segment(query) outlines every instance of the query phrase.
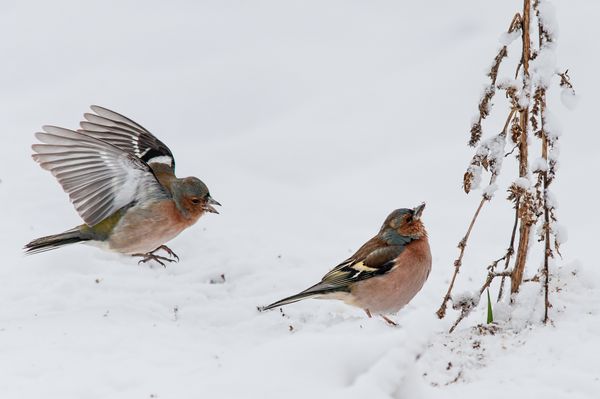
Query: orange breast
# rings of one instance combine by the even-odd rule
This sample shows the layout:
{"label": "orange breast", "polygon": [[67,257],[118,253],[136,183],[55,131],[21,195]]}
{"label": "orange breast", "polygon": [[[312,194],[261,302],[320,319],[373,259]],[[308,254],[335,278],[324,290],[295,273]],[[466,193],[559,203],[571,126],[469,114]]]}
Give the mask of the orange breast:
{"label": "orange breast", "polygon": [[169,199],[135,206],[128,210],[114,229],[108,242],[110,250],[126,254],[143,253],[149,252],[164,244],[174,238],[182,231],[195,222],[195,220],[189,220],[183,217],[172,200]]}
{"label": "orange breast", "polygon": [[396,312],[406,305],[420,290],[425,282],[431,269],[432,260],[428,240],[423,238],[409,244],[396,261],[396,266],[387,274],[356,283],[351,289],[351,294],[344,299],[349,304],[363,308],[375,313],[387,314]]}

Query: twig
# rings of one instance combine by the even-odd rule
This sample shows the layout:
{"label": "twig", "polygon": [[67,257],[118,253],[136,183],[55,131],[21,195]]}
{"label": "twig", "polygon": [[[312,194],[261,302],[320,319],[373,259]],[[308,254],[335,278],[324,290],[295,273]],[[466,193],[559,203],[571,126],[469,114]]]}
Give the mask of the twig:
{"label": "twig", "polygon": [[504,155],[505,158],[513,154],[515,150],[520,146],[518,144],[514,146],[511,150],[512,151],[510,151]]}
{"label": "twig", "polygon": [[[478,105],[479,113],[478,120],[472,124],[470,132],[471,136],[468,145],[473,147],[476,146],[480,139],[482,134],[482,122],[489,114],[490,104],[495,94],[495,87],[500,66],[503,60],[508,55],[507,46],[505,45],[500,48],[488,73],[488,77],[490,78],[490,83],[487,87]],[[522,28],[522,20],[521,16],[518,12],[513,18],[508,28],[507,32],[510,33]]]}
{"label": "twig", "polygon": [[[543,285],[544,289],[544,316],[543,321],[546,325],[549,320],[548,312],[551,305],[549,301],[549,259],[552,255],[552,251],[550,243],[550,213],[547,198],[548,187],[550,183],[547,169],[542,172],[543,186],[544,230],[544,260],[543,269],[544,281]],[[547,133],[545,129],[545,119],[544,114],[546,106],[546,101],[545,90],[543,90],[540,97],[540,132],[542,140],[542,157],[547,163],[548,157],[548,140]],[[539,46],[541,48],[546,40],[550,38],[544,30],[541,22],[538,17]],[[561,75],[561,86],[565,85],[573,89],[568,78],[568,69]]]}
{"label": "twig", "polygon": [[[508,270],[509,265],[511,257],[514,253],[514,245],[518,223],[519,218],[518,217],[518,212],[520,199],[517,197],[515,207],[515,217],[513,225],[509,247],[508,247],[505,260],[505,264],[504,271]],[[506,276],[502,276],[497,301],[498,302],[501,300],[503,293]]]}
{"label": "twig", "polygon": [[[468,239],[470,235],[479,214],[485,202],[491,199],[484,195],[481,200],[479,205],[473,217],[465,235],[458,245],[460,250],[459,257],[454,262],[455,269],[447,292],[440,307],[436,313],[440,319],[444,317],[446,310],[448,301],[451,297],[451,293],[462,262]],[[501,134],[507,135],[506,134],[510,121],[517,110],[514,108],[510,111],[506,120]],[[490,179],[490,184],[492,183],[495,177],[493,174]],[[511,241],[511,247],[514,240]]]}
{"label": "twig", "polygon": [[[481,296],[487,287],[488,288],[491,284],[495,277],[503,277],[510,276],[510,271],[497,272],[489,271],[486,279],[479,291],[479,296]],[[472,308],[466,308],[466,307],[461,310],[461,313],[450,329],[448,333],[452,333],[461,321],[471,312]],[[495,262],[496,263],[503,259],[501,258]]]}
{"label": "twig", "polygon": [[446,312],[447,304],[451,297],[451,293],[457,276],[459,272],[462,261],[469,237],[479,214],[484,204],[488,199],[483,195],[482,198],[476,211],[475,212],[465,235],[461,240],[458,245],[460,252],[458,258],[454,261],[454,265],[455,269],[447,292],[440,307],[436,313],[440,319],[444,317]]}

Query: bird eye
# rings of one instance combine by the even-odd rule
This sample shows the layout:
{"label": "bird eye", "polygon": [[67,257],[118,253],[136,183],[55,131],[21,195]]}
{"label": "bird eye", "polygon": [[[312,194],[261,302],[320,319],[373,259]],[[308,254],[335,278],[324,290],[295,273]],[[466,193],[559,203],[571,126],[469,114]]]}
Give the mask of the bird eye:
{"label": "bird eye", "polygon": [[194,198],[190,201],[194,204],[199,204],[200,202],[201,201],[197,198]]}

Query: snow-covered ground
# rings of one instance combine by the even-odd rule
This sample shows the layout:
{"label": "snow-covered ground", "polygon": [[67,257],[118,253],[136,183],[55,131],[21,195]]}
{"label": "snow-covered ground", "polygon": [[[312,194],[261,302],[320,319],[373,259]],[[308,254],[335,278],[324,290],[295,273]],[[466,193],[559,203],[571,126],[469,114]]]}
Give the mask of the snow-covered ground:
{"label": "snow-covered ground", "polygon": [[[520,1],[405,2],[157,1],[10,1],[3,1],[0,16],[0,114],[3,151],[0,161],[0,398],[380,398],[499,397],[597,398],[600,387],[600,291],[596,242],[598,178],[596,118],[600,63],[597,47],[599,3],[585,0],[555,1],[560,24],[558,64],[569,69],[581,101],[573,112],[563,108],[556,90],[549,105],[563,125],[560,170],[553,189],[561,204],[557,215],[570,232],[554,275],[550,327],[539,324],[542,308],[536,285],[526,284],[514,310],[504,309],[505,322],[494,335],[470,328],[485,320],[484,303],[449,336],[446,332],[457,314],[440,321],[434,315],[447,286],[459,241],[479,200],[479,192],[466,197],[459,186],[472,152],[466,146],[469,126],[490,63]],[[100,104],[134,118],[168,144],[176,156],[179,176],[196,175],[208,183],[213,197],[223,204],[221,215],[208,215],[169,244],[183,260],[166,268],[136,265],[136,261],[82,245],[24,258],[20,248],[32,238],[62,231],[81,222],[54,178],[30,159],[33,134],[44,123],[74,128],[89,104]],[[373,235],[391,209],[414,206],[427,200],[425,216],[435,262],[428,283],[412,303],[395,317],[401,328],[393,328],[341,303],[311,300],[262,314],[255,308],[307,287]],[[490,261],[502,255],[512,222],[509,204],[501,193],[485,208],[469,244],[457,290],[476,290]],[[515,169],[507,159],[500,187],[505,187]],[[499,131],[502,121],[493,118],[484,126],[489,134]],[[531,257],[530,276],[539,264],[539,254]]]}

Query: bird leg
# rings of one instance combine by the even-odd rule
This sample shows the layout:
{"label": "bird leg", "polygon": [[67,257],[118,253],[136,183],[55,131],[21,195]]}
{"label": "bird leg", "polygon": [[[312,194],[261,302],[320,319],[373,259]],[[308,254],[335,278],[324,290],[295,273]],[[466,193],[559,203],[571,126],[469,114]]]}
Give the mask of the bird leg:
{"label": "bird leg", "polygon": [[398,326],[398,324],[384,315],[382,314],[380,315],[389,325],[394,326]]}
{"label": "bird leg", "polygon": [[371,311],[370,313],[369,309],[364,309],[365,313],[367,314],[368,318],[372,318]]}
{"label": "bird leg", "polygon": [[[137,264],[145,263],[151,260],[155,261],[161,265],[166,268],[166,264],[163,262],[178,262],[179,258],[171,249],[164,245],[162,245],[154,250],[148,253],[143,254],[139,253],[135,254],[132,254],[132,256],[138,256],[143,258]],[[156,251],[161,250],[159,249],[163,249],[169,255],[174,257],[174,259],[161,256],[155,254]]]}

